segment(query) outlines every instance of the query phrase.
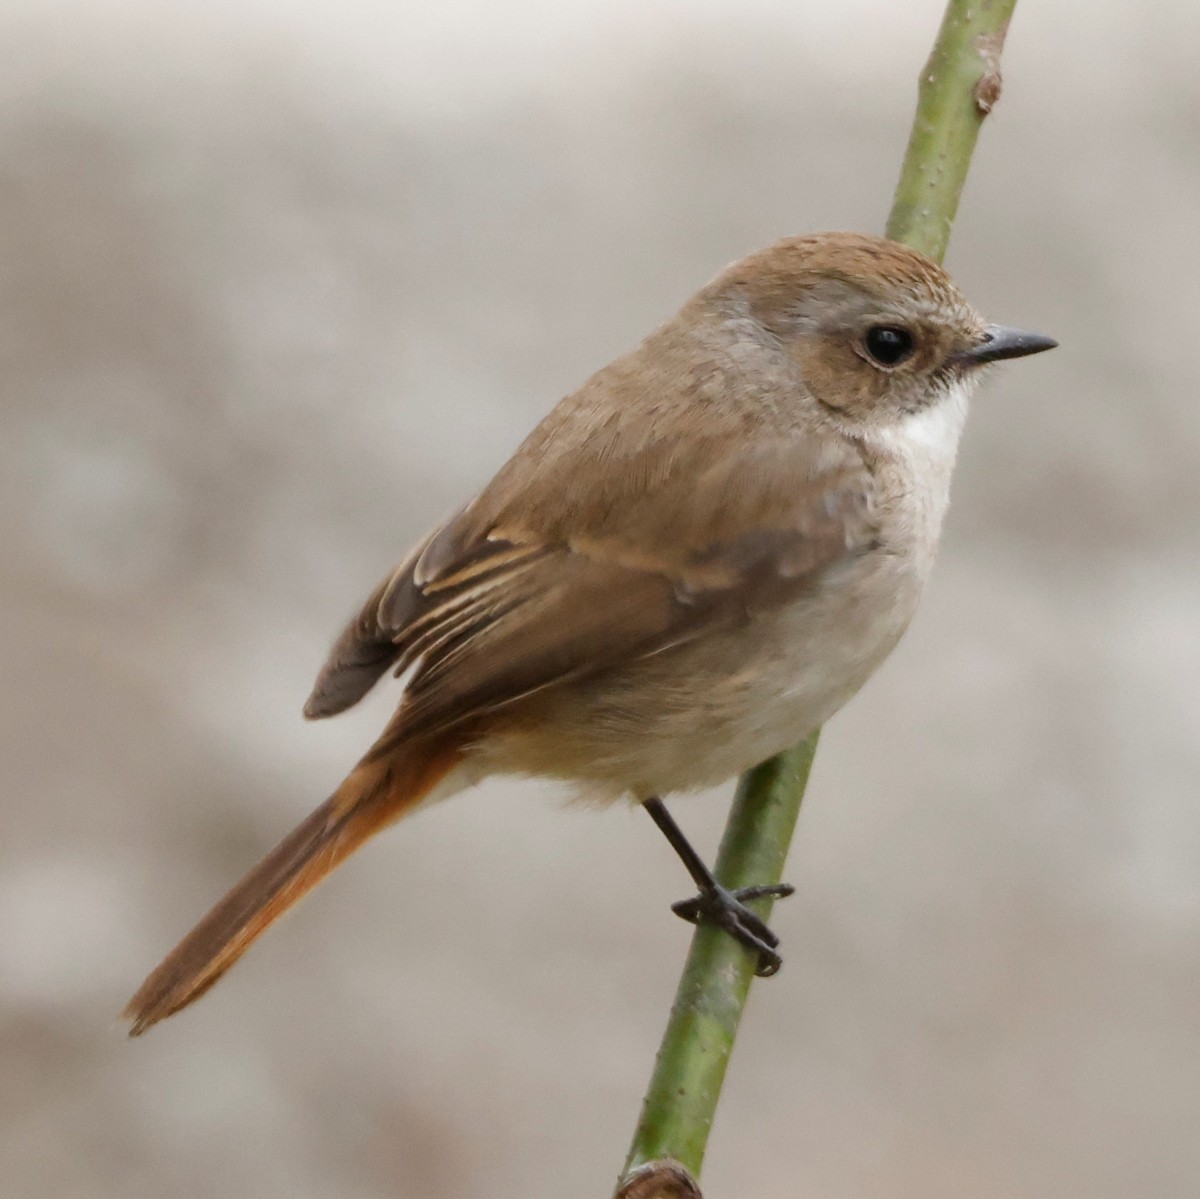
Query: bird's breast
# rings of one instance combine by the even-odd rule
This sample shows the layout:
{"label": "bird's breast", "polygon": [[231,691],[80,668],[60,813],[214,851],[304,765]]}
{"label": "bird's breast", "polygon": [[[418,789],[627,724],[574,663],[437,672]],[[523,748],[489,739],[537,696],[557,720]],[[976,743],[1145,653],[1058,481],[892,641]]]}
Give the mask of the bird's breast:
{"label": "bird's breast", "polygon": [[823,573],[816,585],[787,604],[668,650],[541,693],[513,713],[514,719],[479,747],[486,769],[565,778],[582,784],[584,793],[600,798],[646,797],[716,785],[805,738],[853,696],[893,648],[911,621],[933,561],[949,494],[950,477],[968,400],[964,390],[876,435],[874,476],[879,539],[868,553],[847,558]]}
{"label": "bird's breast", "polygon": [[906,559],[880,549],[835,570],[801,600],[728,629],[581,682],[548,691],[522,717],[481,747],[487,770],[546,775],[578,782],[585,795],[611,800],[625,794],[640,798],[715,785],[801,740],[838,710],[861,686],[897,642],[914,612],[923,580]]}

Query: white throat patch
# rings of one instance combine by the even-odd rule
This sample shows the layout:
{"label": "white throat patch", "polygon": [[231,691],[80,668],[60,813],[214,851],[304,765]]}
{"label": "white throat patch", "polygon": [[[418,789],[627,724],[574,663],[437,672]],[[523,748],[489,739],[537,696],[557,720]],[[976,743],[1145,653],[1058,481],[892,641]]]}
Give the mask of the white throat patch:
{"label": "white throat patch", "polygon": [[936,462],[953,461],[966,417],[972,387],[966,383],[957,383],[942,400],[906,417],[883,433],[883,437],[892,449],[901,453],[919,454]]}

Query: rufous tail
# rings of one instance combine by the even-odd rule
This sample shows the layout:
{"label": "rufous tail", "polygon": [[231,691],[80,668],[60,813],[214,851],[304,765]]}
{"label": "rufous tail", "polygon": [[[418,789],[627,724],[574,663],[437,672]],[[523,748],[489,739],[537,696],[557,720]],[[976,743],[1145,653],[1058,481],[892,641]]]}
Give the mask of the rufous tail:
{"label": "rufous tail", "polygon": [[368,754],[325,803],[321,805],[225,895],[147,978],[121,1014],[132,1023],[128,1035],[135,1036],[199,998],[234,964],[265,929],[323,879],[367,839],[417,806],[459,761],[458,749],[422,741],[379,756]]}

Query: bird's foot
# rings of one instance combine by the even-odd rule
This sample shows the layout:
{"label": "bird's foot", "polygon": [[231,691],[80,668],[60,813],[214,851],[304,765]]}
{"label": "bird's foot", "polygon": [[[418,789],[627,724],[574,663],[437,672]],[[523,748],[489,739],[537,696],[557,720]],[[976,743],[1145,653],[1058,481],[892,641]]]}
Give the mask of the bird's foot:
{"label": "bird's foot", "polygon": [[714,883],[713,888],[706,888],[694,897],[674,903],[671,910],[687,922],[695,924],[704,919],[720,927],[740,943],[758,954],[758,961],[755,973],[760,977],[769,977],[779,970],[782,960],[777,951],[780,939],[759,916],[744,904],[748,901],[767,897],[784,899],[794,893],[794,887],[789,884],[754,886],[731,890]]}

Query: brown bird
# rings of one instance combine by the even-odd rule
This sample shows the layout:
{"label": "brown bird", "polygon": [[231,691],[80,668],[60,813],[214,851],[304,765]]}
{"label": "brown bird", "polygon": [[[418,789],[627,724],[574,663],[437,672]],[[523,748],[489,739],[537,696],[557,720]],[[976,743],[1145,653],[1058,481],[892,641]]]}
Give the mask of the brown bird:
{"label": "brown bird", "polygon": [[124,1011],[134,1036],[206,992],[267,926],[373,834],[402,816],[494,773],[566,779],[603,801],[627,797],[644,804],[684,861],[700,893],[675,909],[689,919],[713,919],[757,954],[760,974],[779,968],[778,939],[743,901],[758,894],[787,894],[786,886],[731,893],[718,884],[665,810],[661,796],[717,784],[803,739],[851,698],[894,646],[911,620],[934,558],[968,399],[984,364],[1053,348],[1050,338],[985,324],[938,265],[904,246],[864,234],[830,233],[784,240],[727,268],[636,349],[602,369],[548,415],[483,491],[423,540],[379,585],[338,639],[304,709],[310,719],[331,716],[357,703],[385,671],[412,672],[397,711],[382,734],[333,795],[243,878],[150,975]]}

